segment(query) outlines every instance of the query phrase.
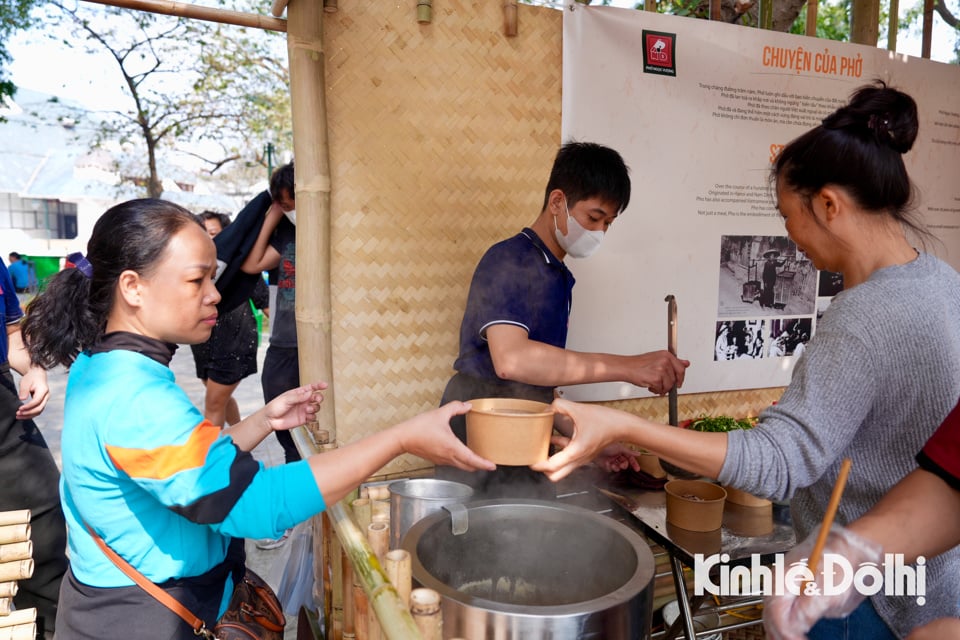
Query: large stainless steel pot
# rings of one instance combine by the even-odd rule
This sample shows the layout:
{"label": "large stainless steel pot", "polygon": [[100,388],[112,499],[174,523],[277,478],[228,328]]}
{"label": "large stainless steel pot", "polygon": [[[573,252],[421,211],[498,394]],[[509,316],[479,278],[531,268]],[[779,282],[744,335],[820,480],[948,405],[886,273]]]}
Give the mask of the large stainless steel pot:
{"label": "large stainless steel pot", "polygon": [[415,583],[438,591],[443,599],[443,636],[470,640],[543,639],[559,640],[574,639],[632,640],[649,638],[655,563],[648,544],[634,531],[610,518],[579,507],[535,500],[490,500],[464,504],[468,521],[466,534],[453,535],[451,514],[442,510],[411,526],[400,545],[412,555],[412,573]]}

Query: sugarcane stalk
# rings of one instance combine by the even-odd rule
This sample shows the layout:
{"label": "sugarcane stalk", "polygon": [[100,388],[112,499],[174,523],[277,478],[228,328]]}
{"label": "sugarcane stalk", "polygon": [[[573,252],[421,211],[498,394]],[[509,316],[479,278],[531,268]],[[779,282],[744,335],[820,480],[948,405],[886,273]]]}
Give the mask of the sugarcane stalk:
{"label": "sugarcane stalk", "polygon": [[352,519],[343,503],[339,502],[331,507],[329,511],[331,520],[342,545],[353,567],[355,579],[361,586],[377,616],[386,637],[390,640],[421,640],[421,635],[409,612],[404,605],[396,588],[391,584],[373,550],[360,530]]}

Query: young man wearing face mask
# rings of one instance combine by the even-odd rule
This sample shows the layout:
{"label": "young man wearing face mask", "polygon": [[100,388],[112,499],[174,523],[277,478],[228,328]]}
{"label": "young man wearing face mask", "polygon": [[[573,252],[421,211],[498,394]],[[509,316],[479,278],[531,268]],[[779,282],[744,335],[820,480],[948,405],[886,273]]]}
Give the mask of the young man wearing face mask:
{"label": "young man wearing face mask", "polygon": [[[564,262],[565,258],[587,258],[599,249],[605,233],[628,205],[631,187],[628,169],[617,151],[595,143],[570,142],[560,147],[545,190],[543,208],[534,222],[518,234],[491,247],[481,259],[473,275],[460,333],[460,353],[454,364],[455,373],[444,391],[442,402],[487,397],[507,397],[552,402],[556,386],[595,382],[626,381],[661,395],[682,384],[688,361],[680,360],[665,350],[636,355],[621,355],[572,351],[565,349],[574,278]],[[469,484],[491,497],[508,496],[549,497],[555,492],[550,482],[542,482],[527,468],[499,467],[497,471],[470,474],[446,467],[437,469],[437,475]],[[619,470],[636,461],[617,449],[602,461],[608,470]],[[456,416],[451,424],[459,439],[467,441],[464,416]],[[567,427],[559,423],[555,426],[563,433]]]}

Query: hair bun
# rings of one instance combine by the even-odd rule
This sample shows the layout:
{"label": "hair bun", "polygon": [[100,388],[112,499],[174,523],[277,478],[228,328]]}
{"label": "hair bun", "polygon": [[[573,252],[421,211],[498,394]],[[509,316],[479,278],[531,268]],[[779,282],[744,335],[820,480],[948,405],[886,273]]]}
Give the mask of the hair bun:
{"label": "hair bun", "polygon": [[917,106],[912,97],[900,91],[887,86],[884,82],[878,80],[872,85],[862,87],[853,94],[847,106],[843,107],[823,121],[823,126],[829,129],[846,129],[851,133],[869,137],[879,145],[889,147],[901,154],[908,152],[912,148],[918,133],[918,123]]}

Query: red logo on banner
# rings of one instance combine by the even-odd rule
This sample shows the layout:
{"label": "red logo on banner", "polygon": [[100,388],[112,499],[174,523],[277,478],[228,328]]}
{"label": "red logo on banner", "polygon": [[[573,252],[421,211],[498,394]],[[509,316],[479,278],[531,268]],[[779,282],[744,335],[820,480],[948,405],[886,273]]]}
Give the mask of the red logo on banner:
{"label": "red logo on banner", "polygon": [[642,35],[642,40],[644,51],[644,72],[675,76],[676,72],[675,56],[676,50],[676,34],[643,30]]}

